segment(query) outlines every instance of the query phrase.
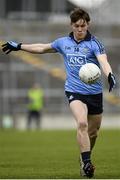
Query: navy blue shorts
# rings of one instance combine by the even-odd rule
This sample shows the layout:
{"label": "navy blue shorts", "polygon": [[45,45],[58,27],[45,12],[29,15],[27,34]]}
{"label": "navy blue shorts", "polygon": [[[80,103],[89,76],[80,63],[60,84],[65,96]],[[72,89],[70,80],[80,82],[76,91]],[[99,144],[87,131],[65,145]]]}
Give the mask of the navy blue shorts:
{"label": "navy blue shorts", "polygon": [[86,104],[88,109],[88,114],[90,115],[101,114],[103,111],[103,95],[102,93],[98,94],[89,95],[85,95],[77,93],[70,92],[66,91],[65,93],[68,99],[69,103],[70,103],[75,100],[79,100]]}

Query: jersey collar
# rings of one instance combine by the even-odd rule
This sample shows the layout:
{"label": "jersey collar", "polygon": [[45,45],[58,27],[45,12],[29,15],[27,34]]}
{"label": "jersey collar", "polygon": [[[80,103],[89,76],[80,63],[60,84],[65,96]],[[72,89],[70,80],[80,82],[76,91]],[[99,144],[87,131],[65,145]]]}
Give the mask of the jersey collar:
{"label": "jersey collar", "polygon": [[71,36],[71,40],[72,39],[78,44],[82,41],[90,41],[91,39],[91,35],[89,31],[87,31],[87,33],[84,39],[79,42],[74,39],[73,33],[72,31],[69,35],[70,38]]}

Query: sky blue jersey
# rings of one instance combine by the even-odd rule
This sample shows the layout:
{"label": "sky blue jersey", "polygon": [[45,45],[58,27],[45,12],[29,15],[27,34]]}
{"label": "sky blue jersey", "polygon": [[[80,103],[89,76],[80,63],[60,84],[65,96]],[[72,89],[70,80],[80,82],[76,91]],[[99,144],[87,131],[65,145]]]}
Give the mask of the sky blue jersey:
{"label": "sky blue jersey", "polygon": [[95,36],[91,35],[89,31],[88,31],[86,36],[83,40],[78,43],[74,38],[72,33],[71,32],[69,36],[59,38],[52,42],[51,45],[53,49],[54,49],[62,55],[64,59],[65,68],[66,72],[65,91],[66,91],[83,94],[97,94],[102,92],[102,85],[101,80],[99,80],[95,83],[91,85],[86,84],[80,80],[79,75],[79,71],[82,65],[86,64],[87,63],[93,63],[100,67],[100,65],[97,59],[97,55],[104,54],[105,54],[105,50],[103,45],[102,44]]}

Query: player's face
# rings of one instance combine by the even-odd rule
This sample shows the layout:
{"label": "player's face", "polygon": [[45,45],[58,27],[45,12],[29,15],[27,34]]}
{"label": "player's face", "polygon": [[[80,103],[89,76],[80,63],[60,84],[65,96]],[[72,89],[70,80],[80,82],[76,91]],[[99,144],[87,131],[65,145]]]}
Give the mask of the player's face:
{"label": "player's face", "polygon": [[76,22],[71,24],[73,33],[74,34],[74,38],[78,41],[79,41],[85,37],[89,26],[89,23],[85,21],[82,19],[81,19]]}

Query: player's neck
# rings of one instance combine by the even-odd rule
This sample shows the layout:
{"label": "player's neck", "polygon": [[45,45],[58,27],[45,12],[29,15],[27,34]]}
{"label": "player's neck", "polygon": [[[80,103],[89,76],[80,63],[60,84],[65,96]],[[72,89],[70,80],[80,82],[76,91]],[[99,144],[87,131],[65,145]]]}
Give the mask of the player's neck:
{"label": "player's neck", "polygon": [[75,41],[79,42],[83,40],[86,36],[87,32],[85,34],[81,36],[77,36],[74,34],[73,34]]}

